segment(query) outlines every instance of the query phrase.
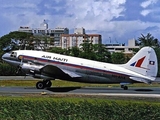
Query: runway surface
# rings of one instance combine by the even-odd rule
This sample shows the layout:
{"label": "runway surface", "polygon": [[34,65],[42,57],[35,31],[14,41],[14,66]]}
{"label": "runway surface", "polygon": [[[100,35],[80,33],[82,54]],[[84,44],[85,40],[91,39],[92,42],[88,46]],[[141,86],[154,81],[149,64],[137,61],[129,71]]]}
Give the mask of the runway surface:
{"label": "runway surface", "polygon": [[160,88],[156,87],[144,88],[131,87],[127,90],[124,90],[120,88],[116,87],[112,88],[98,87],[82,87],[84,88],[78,87],[54,87],[46,89],[37,89],[34,87],[0,87],[0,95],[8,94],[12,95],[18,94],[16,95],[21,94],[21,95],[24,94],[56,94],[77,95],[89,95],[106,96],[123,96],[146,97],[156,97],[160,98]]}
{"label": "runway surface", "polygon": [[[143,97],[155,97],[160,98],[160,87],[149,87],[151,86],[145,87],[129,87],[129,89],[127,90],[123,90],[122,88],[118,87],[54,87],[54,86],[50,88],[46,89],[37,89],[34,87],[5,87],[1,86],[0,89],[0,95],[8,95],[31,94],[52,94],[61,94],[70,95],[68,94],[77,95],[88,95],[105,96],[126,96]],[[24,76],[0,76],[0,80],[33,80],[38,80],[33,78],[27,76],[26,79],[24,79]],[[156,81],[156,82],[160,83],[160,79],[159,77]]]}

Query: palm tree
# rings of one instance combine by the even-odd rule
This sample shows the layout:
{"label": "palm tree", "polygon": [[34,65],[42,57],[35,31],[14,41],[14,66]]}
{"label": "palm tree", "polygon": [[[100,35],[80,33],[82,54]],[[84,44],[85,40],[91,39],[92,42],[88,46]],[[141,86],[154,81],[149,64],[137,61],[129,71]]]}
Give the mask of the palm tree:
{"label": "palm tree", "polygon": [[152,46],[157,47],[159,47],[160,45],[160,44],[157,38],[154,38],[149,32],[145,37],[142,33],[141,35],[142,36],[138,38],[139,44],[141,47],[148,46],[154,47]]}

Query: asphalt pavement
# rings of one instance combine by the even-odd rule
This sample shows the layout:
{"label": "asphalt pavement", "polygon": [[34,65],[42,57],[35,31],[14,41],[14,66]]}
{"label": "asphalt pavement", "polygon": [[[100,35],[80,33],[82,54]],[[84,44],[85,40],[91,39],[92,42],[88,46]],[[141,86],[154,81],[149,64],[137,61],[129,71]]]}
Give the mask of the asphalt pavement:
{"label": "asphalt pavement", "polygon": [[[129,87],[129,89],[127,90],[123,90],[122,88],[118,87],[56,87],[52,86],[51,88],[43,89],[36,89],[36,87],[9,87],[1,86],[0,89],[0,95],[8,94],[12,95],[27,94],[50,94],[54,95],[57,94],[61,94],[70,95],[68,94],[77,95],[85,95],[106,96],[124,96],[141,97],[149,97],[160,98],[160,88],[158,87],[149,87],[151,86],[145,87]],[[38,80],[28,76],[25,79],[24,76],[0,76],[0,80]],[[158,78],[157,77],[156,82],[160,83],[160,78]]]}

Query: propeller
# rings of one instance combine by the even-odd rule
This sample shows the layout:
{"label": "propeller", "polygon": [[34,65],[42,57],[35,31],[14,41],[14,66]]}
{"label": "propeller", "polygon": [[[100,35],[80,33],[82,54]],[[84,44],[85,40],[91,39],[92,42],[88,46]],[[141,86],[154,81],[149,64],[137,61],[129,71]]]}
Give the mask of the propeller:
{"label": "propeller", "polygon": [[18,75],[21,70],[22,72],[22,69],[20,65],[19,65],[16,72],[16,75]]}
{"label": "propeller", "polygon": [[23,60],[23,56],[20,57],[21,61],[19,65],[18,66],[18,70],[17,68],[16,74],[19,74],[19,72],[22,72]]}

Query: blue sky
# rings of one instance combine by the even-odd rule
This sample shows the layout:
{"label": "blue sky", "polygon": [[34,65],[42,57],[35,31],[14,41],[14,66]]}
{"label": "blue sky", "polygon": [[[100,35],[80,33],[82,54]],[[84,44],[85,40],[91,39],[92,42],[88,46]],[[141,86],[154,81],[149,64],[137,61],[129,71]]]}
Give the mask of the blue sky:
{"label": "blue sky", "polygon": [[146,35],[147,33],[151,33],[154,37],[160,39],[160,0],[0,0],[0,36],[7,34],[11,31],[16,31],[21,26],[28,26],[32,28],[38,28],[41,23],[42,23],[44,19],[48,22],[50,28],[61,27],[65,27],[69,28],[71,34],[74,28],[85,27],[86,33],[101,34],[102,36],[103,43],[109,43],[111,38],[111,42],[126,43],[130,39],[138,39],[142,34]]}

